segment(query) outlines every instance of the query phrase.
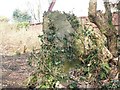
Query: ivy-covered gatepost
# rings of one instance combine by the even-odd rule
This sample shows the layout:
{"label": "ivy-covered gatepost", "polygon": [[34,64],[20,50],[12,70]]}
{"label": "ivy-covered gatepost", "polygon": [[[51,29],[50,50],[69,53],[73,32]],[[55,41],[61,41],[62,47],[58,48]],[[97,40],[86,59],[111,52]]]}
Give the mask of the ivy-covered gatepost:
{"label": "ivy-covered gatepost", "polygon": [[[102,80],[107,78],[108,74],[109,74],[110,68],[108,64],[108,61],[111,57],[111,55],[106,48],[104,44],[104,40],[101,34],[100,34],[89,28],[82,28],[77,18],[74,14],[72,15],[64,13],[62,13],[58,11],[53,11],[55,12],[48,12],[44,13],[43,22],[43,35],[39,36],[42,43],[41,46],[40,52],[36,54],[37,53],[33,53],[30,58],[29,63],[29,64],[35,68],[35,72],[29,83],[31,86],[31,84],[35,84],[37,88],[61,88],[56,86],[56,84],[62,85],[61,84],[66,87],[71,87],[72,85],[76,87],[78,84],[82,84],[78,87],[86,88],[84,81],[89,82],[95,83],[93,85],[97,87],[98,83],[98,80]],[[91,87],[93,86],[89,84],[87,86]],[[101,48],[105,50],[101,51]],[[63,84],[66,83],[65,85]]]}

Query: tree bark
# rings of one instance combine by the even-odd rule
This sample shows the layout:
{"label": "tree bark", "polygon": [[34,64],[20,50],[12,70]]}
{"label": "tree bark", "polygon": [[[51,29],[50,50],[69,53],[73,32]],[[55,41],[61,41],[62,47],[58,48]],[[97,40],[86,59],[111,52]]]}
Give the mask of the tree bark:
{"label": "tree bark", "polygon": [[107,43],[108,49],[112,54],[115,58],[117,55],[117,31],[112,23],[112,14],[110,8],[109,2],[104,2],[104,4],[106,11],[104,15],[101,11],[97,11],[97,0],[90,0],[89,5],[89,7],[88,16],[91,22],[97,25],[97,26],[100,30],[102,34],[104,34],[107,38]]}

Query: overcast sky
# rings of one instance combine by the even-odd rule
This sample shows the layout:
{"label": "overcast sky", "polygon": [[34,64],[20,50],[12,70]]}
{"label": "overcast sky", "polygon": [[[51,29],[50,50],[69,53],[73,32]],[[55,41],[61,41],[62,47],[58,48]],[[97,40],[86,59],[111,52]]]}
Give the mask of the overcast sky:
{"label": "overcast sky", "polygon": [[[57,10],[62,11],[69,12],[69,11],[74,13],[78,16],[86,16],[88,11],[88,8],[89,0],[56,0],[56,3],[53,9],[53,10]],[[0,0],[0,16],[6,16],[10,18],[11,16],[12,18],[12,15],[13,11],[17,8],[24,10],[27,10],[28,6],[28,1],[31,2],[32,2],[32,4],[38,3],[34,1],[38,1],[36,0]],[[48,9],[49,3],[48,1],[52,1],[50,0],[40,0],[42,12],[46,11]],[[98,9],[100,9],[104,10],[103,4],[103,0],[98,0]],[[109,0],[112,1],[117,1],[115,0]]]}

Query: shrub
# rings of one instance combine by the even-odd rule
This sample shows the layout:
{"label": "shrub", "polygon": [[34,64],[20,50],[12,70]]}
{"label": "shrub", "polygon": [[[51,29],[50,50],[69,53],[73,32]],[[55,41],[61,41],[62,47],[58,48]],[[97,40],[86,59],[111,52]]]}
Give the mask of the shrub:
{"label": "shrub", "polygon": [[[99,86],[99,81],[102,80],[106,79],[109,73],[110,69],[109,64],[104,62],[98,58],[99,50],[99,48],[95,47],[89,50],[89,53],[81,53],[81,46],[79,46],[80,45],[75,43],[80,39],[81,40],[80,44],[84,46],[83,44],[85,44],[81,36],[88,36],[86,37],[93,36],[89,33],[91,32],[82,32],[86,30],[86,29],[81,28],[77,19],[74,15],[65,14],[62,14],[58,12],[52,12],[52,14],[50,13],[48,13],[48,17],[50,18],[44,19],[44,29],[46,29],[46,31],[43,30],[43,35],[40,35],[39,37],[42,43],[40,52],[38,53],[34,53],[36,52],[31,53],[31,57],[29,57],[29,65],[31,65],[34,69],[35,67],[35,71],[29,83],[29,86],[34,85],[35,85],[36,88],[55,88],[57,82],[64,83],[66,82],[67,83],[66,87],[73,88],[79,87],[77,85],[82,81],[90,82],[94,83],[94,82],[98,83],[97,85]],[[56,27],[58,26],[57,20],[63,20],[64,18],[64,22],[61,23],[68,22],[66,21],[67,19],[71,26],[74,30],[72,33],[69,33],[69,36],[65,35],[64,35],[62,39],[58,37],[58,33],[60,28],[64,29],[64,27],[62,25],[61,28]],[[96,42],[95,40],[92,41]],[[97,45],[96,43],[93,44]],[[45,28],[46,26],[47,28],[47,29]],[[59,17],[60,19],[57,18]]]}
{"label": "shrub", "polygon": [[17,24],[17,28],[20,29],[24,28],[25,29],[27,30],[29,26],[29,22],[18,22]]}

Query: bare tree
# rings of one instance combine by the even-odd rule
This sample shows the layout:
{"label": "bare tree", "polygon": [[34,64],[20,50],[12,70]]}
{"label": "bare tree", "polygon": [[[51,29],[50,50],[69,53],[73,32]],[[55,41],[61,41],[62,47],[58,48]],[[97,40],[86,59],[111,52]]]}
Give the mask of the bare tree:
{"label": "bare tree", "polygon": [[[36,20],[36,21],[41,22],[40,20],[41,19],[41,3],[40,3],[40,0],[37,0],[36,2],[34,2],[34,4],[32,2],[29,1],[29,2],[27,2],[28,10],[30,12],[31,15],[33,20]],[[35,5],[34,5],[35,4]]]}
{"label": "bare tree", "polygon": [[102,34],[104,34],[107,38],[107,45],[109,50],[115,58],[117,55],[117,31],[112,23],[112,16],[111,9],[110,5],[109,0],[105,0],[104,3],[105,10],[105,14],[103,14],[100,10],[98,13],[97,8],[97,0],[90,0],[89,5],[88,18],[89,16],[90,21],[97,25],[97,26],[100,30]]}

